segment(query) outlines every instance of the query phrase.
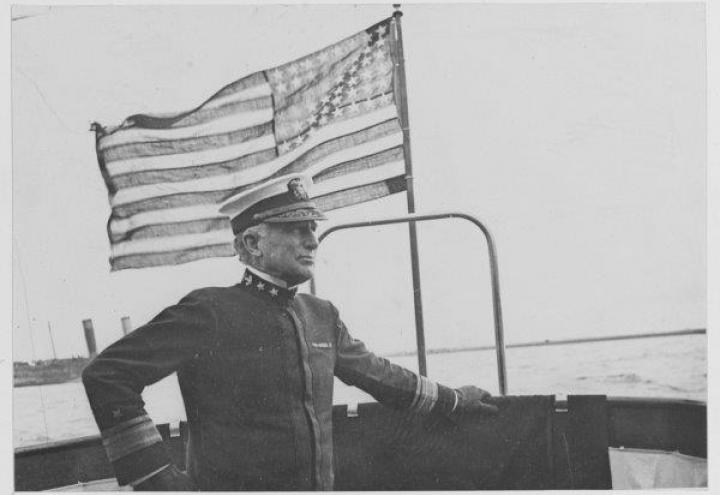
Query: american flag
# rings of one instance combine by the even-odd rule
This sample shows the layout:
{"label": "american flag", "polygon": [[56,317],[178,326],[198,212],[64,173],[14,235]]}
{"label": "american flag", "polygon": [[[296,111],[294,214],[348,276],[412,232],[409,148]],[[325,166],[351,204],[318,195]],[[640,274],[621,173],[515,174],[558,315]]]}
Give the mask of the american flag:
{"label": "american flag", "polygon": [[217,211],[226,197],[280,175],[300,171],[311,174],[315,180],[314,196],[321,209],[328,211],[372,200],[406,190],[403,139],[394,89],[397,46],[392,32],[395,21],[392,17],[333,45],[283,65],[254,73],[226,86],[195,109],[173,115],[133,115],[113,129],[94,124],[98,160],[109,194],[111,213],[107,226],[111,245],[110,270],[178,264],[208,257],[235,255],[229,221]]}

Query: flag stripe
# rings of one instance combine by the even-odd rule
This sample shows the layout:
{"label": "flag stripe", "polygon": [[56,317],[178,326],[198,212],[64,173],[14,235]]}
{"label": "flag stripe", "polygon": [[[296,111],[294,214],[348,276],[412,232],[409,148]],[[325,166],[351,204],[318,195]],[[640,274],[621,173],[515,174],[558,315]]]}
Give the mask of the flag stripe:
{"label": "flag stripe", "polygon": [[406,167],[403,160],[385,164],[381,166],[355,171],[348,173],[343,176],[320,182],[314,186],[314,193],[320,196],[336,191],[344,187],[349,188],[356,187],[365,184],[391,178],[404,173]]}
{"label": "flag stripe", "polygon": [[[171,141],[161,141],[137,144],[115,148],[104,153],[103,157],[111,176],[138,170],[151,170],[154,162],[178,162],[180,158],[214,150],[253,140],[272,133],[272,124],[269,119],[265,119],[257,125],[245,126],[234,126],[230,132],[226,132]],[[195,159],[196,163],[203,162]],[[161,166],[157,168],[167,168]]]}
{"label": "flag stripe", "polygon": [[[272,95],[272,90],[263,77],[263,80],[253,87],[249,87],[234,93],[230,93],[226,95],[213,98],[202,106],[203,109],[207,109],[218,108],[230,104],[243,101],[248,101],[253,99]],[[262,77],[262,73],[260,72],[255,74],[258,78]]]}
{"label": "flag stripe", "polygon": [[157,156],[171,155],[205,150],[214,146],[222,146],[247,140],[251,138],[272,132],[272,126],[273,108],[266,108],[260,110],[241,113],[218,119],[201,125],[176,129],[183,132],[172,136],[168,135],[161,139],[134,142],[103,150],[104,159],[107,164]]}
{"label": "flag stripe", "polygon": [[113,257],[110,260],[112,271],[116,271],[131,268],[143,268],[156,266],[181,264],[205,258],[214,257],[227,257],[236,255],[233,244],[228,242],[220,244],[212,245],[200,246],[182,250],[176,250],[159,253],[141,253],[132,255]]}
{"label": "flag stripe", "polygon": [[125,232],[119,235],[110,234],[111,240],[114,243],[125,241],[181,235],[204,233],[219,230],[230,230],[230,224],[228,218],[224,216],[217,216],[213,218],[204,218],[192,220],[175,222],[164,222],[153,224],[144,225],[134,229]]}
{"label": "flag stripe", "polygon": [[175,235],[166,237],[151,239],[144,239],[114,243],[111,250],[113,257],[135,254],[159,252],[187,249],[197,246],[204,245],[212,245],[232,242],[233,238],[232,230],[215,231],[193,234]]}
{"label": "flag stripe", "polygon": [[402,145],[388,149],[354,160],[347,161],[326,169],[318,174],[314,176],[314,182],[317,183],[344,175],[346,173],[350,173],[356,170],[365,169],[382,165],[386,163],[404,159],[404,153]]}
{"label": "flag stripe", "polygon": [[242,78],[227,85],[215,93],[209,100],[216,101],[222,98],[236,96],[240,94],[243,94],[262,85],[267,82],[265,77],[262,71],[258,71]]}
{"label": "flag stripe", "polygon": [[205,150],[188,153],[139,158],[115,162],[107,165],[107,170],[111,177],[117,175],[152,170],[182,168],[191,167],[235,159],[253,153],[275,147],[275,140],[272,132],[255,138],[244,140],[238,136],[236,142],[230,145],[215,148],[209,147]]}
{"label": "flag stripe", "polygon": [[177,128],[194,126],[227,116],[244,112],[256,111],[267,108],[272,108],[273,104],[271,95],[265,95],[247,100],[231,101],[233,100],[226,101],[220,105],[216,105],[209,107],[202,107],[197,111],[190,114],[184,117],[173,125],[173,128]]}
{"label": "flag stripe", "polygon": [[212,97],[195,110],[168,115],[152,115],[140,114],[129,117],[125,122],[114,130],[102,136],[97,149],[102,150],[115,146],[125,144],[134,140],[133,136],[137,136],[139,131],[146,131],[168,129],[175,125],[181,126],[185,123],[184,119],[191,116],[200,109],[206,110],[215,109],[234,103],[249,101],[259,98],[272,96],[272,90],[260,72],[252,76],[259,76],[263,80],[255,82],[255,86],[246,88],[236,93],[231,93],[222,97]]}
{"label": "flag stripe", "polygon": [[138,229],[144,226],[154,225],[162,223],[176,223],[195,220],[212,218],[216,216],[218,211],[217,205],[213,203],[208,203],[185,207],[152,210],[137,214],[125,219],[121,218],[111,218],[108,229],[111,236],[120,237],[131,231]]}
{"label": "flag stripe", "polygon": [[232,160],[193,167],[138,172],[116,176],[112,180],[117,190],[132,187],[169,182],[180,182],[226,174],[236,173],[269,161],[277,156],[276,149],[274,147],[252,153]]}
{"label": "flag stripe", "polygon": [[[393,126],[381,124],[350,135],[337,138],[312,151],[309,155],[326,155],[321,159],[313,162],[310,158],[302,157],[290,163],[281,156],[274,160],[241,171],[219,176],[215,176],[182,182],[152,184],[119,190],[111,199],[111,205],[114,207],[128,204],[154,197],[166,196],[178,193],[215,191],[235,188],[269,178],[276,175],[306,170],[308,173],[315,174],[325,169],[356,157],[375,153],[402,143],[403,135],[396,121]],[[383,136],[373,140],[378,133]],[[278,165],[287,165],[279,169]]]}
{"label": "flag stripe", "polygon": [[324,211],[330,211],[377,199],[406,190],[406,179],[404,175],[387,180],[350,189],[341,190],[315,199],[317,206]]}
{"label": "flag stripe", "polygon": [[207,193],[193,193],[177,194],[165,197],[157,198],[151,198],[125,206],[120,206],[113,208],[114,217],[126,219],[133,216],[138,213],[174,208],[182,208],[203,205],[211,205],[217,213],[219,209],[219,204],[235,191],[231,188],[230,190],[209,192]]}

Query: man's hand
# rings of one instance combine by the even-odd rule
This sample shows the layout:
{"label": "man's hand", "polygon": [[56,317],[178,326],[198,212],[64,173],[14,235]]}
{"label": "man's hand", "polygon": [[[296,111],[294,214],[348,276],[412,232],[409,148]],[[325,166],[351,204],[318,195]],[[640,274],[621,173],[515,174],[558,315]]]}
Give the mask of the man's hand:
{"label": "man's hand", "polygon": [[490,393],[477,387],[471,385],[467,385],[454,390],[457,396],[457,404],[452,413],[454,415],[465,413],[473,413],[477,412],[489,414],[494,414],[498,413],[498,407],[486,401],[492,397]]}
{"label": "man's hand", "polygon": [[173,465],[171,465],[144,481],[134,486],[134,491],[196,491],[197,489],[190,477]]}

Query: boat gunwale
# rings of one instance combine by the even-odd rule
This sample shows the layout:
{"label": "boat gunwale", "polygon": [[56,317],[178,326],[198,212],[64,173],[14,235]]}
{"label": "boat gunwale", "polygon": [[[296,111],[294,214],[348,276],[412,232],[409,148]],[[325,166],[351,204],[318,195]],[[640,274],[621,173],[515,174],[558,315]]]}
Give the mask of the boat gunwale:
{"label": "boat gunwale", "polygon": [[[607,408],[620,407],[632,407],[651,408],[659,405],[675,407],[707,407],[707,402],[693,399],[653,397],[607,396]],[[23,446],[14,448],[14,456],[21,457],[33,455],[43,452],[47,453],[59,451],[70,448],[90,447],[96,445],[101,439],[101,434],[73,438]],[[561,412],[567,409],[567,399],[555,400],[555,411]],[[174,436],[178,428],[169,428],[170,436]],[[333,406],[342,406],[347,404],[336,404]],[[170,424],[176,425],[179,423],[175,422]]]}

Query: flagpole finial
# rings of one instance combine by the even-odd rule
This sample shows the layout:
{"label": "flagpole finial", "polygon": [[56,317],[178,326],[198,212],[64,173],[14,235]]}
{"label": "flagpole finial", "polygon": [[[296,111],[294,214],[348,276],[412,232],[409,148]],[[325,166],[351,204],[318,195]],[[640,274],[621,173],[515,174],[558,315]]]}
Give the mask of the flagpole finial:
{"label": "flagpole finial", "polygon": [[396,4],[392,4],[395,10],[393,14],[394,17],[401,17],[403,14],[401,10],[400,11],[401,5],[402,4],[397,3]]}

